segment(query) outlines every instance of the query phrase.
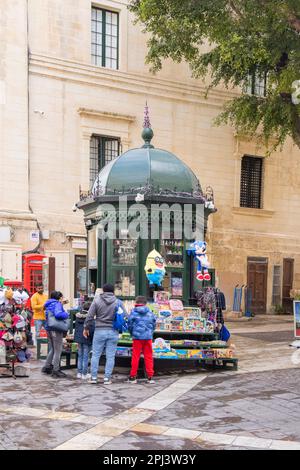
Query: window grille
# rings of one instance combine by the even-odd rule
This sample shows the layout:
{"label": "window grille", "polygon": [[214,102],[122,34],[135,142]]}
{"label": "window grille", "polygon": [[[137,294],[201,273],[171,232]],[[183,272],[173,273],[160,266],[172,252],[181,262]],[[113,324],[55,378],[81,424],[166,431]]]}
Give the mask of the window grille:
{"label": "window grille", "polygon": [[119,156],[120,152],[120,139],[116,137],[92,136],[90,140],[90,185],[92,186],[100,170],[108,163],[112,160]]}
{"label": "window grille", "polygon": [[241,175],[240,202],[241,207],[257,208],[261,208],[262,180],[262,174],[263,162],[262,158],[249,156],[245,156],[242,158]]}

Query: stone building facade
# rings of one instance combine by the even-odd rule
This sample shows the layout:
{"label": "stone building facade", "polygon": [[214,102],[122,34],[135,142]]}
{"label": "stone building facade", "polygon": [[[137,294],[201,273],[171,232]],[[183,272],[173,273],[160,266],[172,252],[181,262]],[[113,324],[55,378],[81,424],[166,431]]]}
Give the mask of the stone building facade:
{"label": "stone building facade", "polygon": [[[108,145],[110,159],[117,153],[141,145],[140,136],[144,104],[147,99],[151,112],[151,120],[155,135],[153,143],[178,155],[194,170],[204,188],[212,185],[218,212],[210,218],[208,235],[210,262],[216,270],[218,284],[226,294],[228,307],[232,308],[234,287],[252,282],[257,310],[269,312],[275,304],[281,305],[291,287],[300,288],[300,152],[289,140],[283,149],[265,158],[265,149],[238,135],[229,127],[214,127],[213,120],[220,111],[225,100],[236,94],[219,88],[211,91],[207,100],[204,96],[206,83],[191,78],[188,66],[167,61],[161,72],[153,76],[145,65],[146,39],[139,26],[133,24],[126,0],[106,0],[92,2],[88,0],[1,0],[0,7],[0,215],[0,273],[9,277],[21,277],[21,251],[34,249],[37,244],[29,239],[32,231],[40,230],[43,236],[39,249],[56,259],[56,286],[69,297],[73,298],[78,268],[84,264],[86,237],[82,214],[73,210],[74,203],[79,200],[79,187],[86,191],[90,188],[91,166],[99,163],[92,160],[93,145]],[[241,204],[242,181],[250,183],[256,201]],[[248,166],[250,157],[258,159],[256,169]],[[256,179],[253,184],[250,177],[256,170]]]}

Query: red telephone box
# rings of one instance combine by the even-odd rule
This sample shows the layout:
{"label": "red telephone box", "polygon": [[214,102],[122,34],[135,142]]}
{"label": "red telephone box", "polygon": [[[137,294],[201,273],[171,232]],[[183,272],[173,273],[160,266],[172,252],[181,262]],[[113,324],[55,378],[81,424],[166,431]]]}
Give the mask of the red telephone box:
{"label": "red telephone box", "polygon": [[31,297],[36,291],[36,286],[43,283],[43,267],[45,258],[48,258],[44,255],[38,254],[28,254],[23,256],[23,282],[24,288],[28,291]]}

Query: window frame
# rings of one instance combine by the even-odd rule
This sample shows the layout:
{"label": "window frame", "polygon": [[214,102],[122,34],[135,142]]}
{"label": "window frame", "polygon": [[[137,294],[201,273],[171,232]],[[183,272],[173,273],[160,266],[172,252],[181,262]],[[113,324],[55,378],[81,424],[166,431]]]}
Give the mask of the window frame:
{"label": "window frame", "polygon": [[[267,87],[267,72],[265,71],[260,72],[256,67],[253,71],[248,73],[247,82],[245,88],[246,93],[253,96],[262,97],[266,97]],[[256,89],[263,77],[264,84],[263,82],[263,87],[259,86],[259,88],[263,88],[263,93],[257,93]]]}
{"label": "window frame", "polygon": [[[89,169],[90,186],[94,186],[93,185],[100,171],[109,163],[120,155],[122,151],[121,146],[121,138],[116,136],[111,136],[95,134],[90,135]],[[105,145],[108,142],[113,142],[117,141],[118,145],[117,156],[107,161],[106,162]],[[92,178],[91,151],[91,147],[92,139],[96,139],[98,142],[98,148],[97,163],[98,167],[95,169],[93,166],[93,170],[95,173]]]}
{"label": "window frame", "polygon": [[[118,11],[111,10],[93,5],[92,4],[91,11],[91,54],[92,64],[97,67],[103,67],[108,68],[112,70],[119,70],[119,47],[120,25],[120,20],[119,16],[120,16]],[[116,36],[117,42],[116,49],[117,53],[116,61],[116,68],[106,65],[106,38],[107,40],[106,33],[106,14],[108,13],[115,14],[117,17],[117,32]],[[101,33],[102,43],[101,65],[97,64],[94,58],[101,57],[94,54],[93,55],[92,46],[95,44],[97,47],[97,43],[93,43],[92,36],[93,31],[92,26],[93,19],[92,14],[93,9],[102,13],[102,29]]]}
{"label": "window frame", "polygon": [[[241,160],[240,187],[240,207],[244,208],[257,209],[263,209],[263,185],[264,165],[264,161],[263,157],[252,155],[244,154]],[[243,194],[243,171],[244,173],[243,162],[247,159],[250,163],[251,159],[255,162],[259,162],[260,166],[259,182],[258,197],[258,204],[254,204],[253,201],[255,197],[254,191],[257,191],[257,188],[252,187],[248,188],[254,183],[250,180],[251,176],[253,177],[253,170],[251,175],[250,172],[251,168],[248,168],[247,181],[248,186],[247,191]]]}

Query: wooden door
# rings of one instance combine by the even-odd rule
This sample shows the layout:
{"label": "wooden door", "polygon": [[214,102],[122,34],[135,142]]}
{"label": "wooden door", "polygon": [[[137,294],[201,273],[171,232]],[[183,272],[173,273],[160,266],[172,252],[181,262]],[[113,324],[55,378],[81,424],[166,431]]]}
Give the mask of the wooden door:
{"label": "wooden door", "polygon": [[268,264],[268,260],[265,258],[248,258],[248,278],[247,285],[251,288],[252,294],[252,300],[251,311],[256,314],[262,314],[266,313],[267,289]]}
{"label": "wooden door", "polygon": [[293,303],[291,298],[290,297],[290,292],[293,287],[294,267],[294,259],[284,259],[283,262],[283,276],[282,299],[282,304],[284,309],[286,313],[292,313],[293,311]]}

